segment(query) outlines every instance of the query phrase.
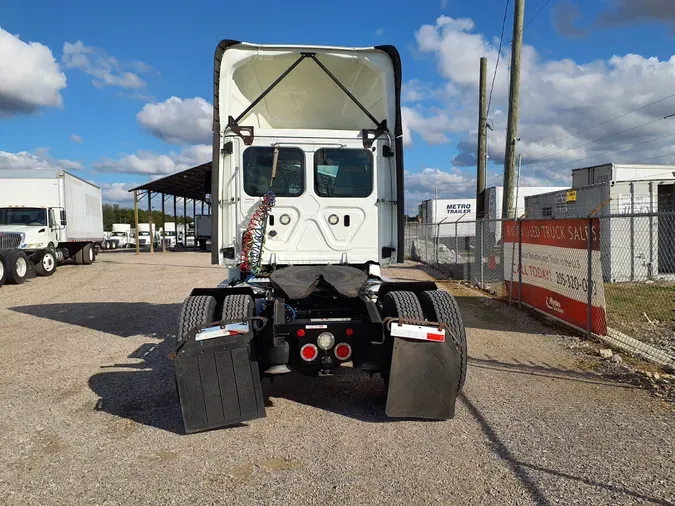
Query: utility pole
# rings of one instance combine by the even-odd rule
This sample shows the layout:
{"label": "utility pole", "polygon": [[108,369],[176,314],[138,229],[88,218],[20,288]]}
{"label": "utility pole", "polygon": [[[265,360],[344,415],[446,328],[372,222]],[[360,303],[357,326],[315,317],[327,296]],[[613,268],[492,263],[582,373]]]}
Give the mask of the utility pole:
{"label": "utility pole", "polygon": [[477,217],[482,219],[484,212],[484,200],[482,197],[485,187],[486,182],[487,154],[487,58],[483,56],[480,61],[479,98],[479,111],[478,132],[477,155],[477,187],[476,189]]}
{"label": "utility pole", "polygon": [[505,151],[504,169],[502,218],[508,218],[515,212],[514,193],[517,131],[518,121],[521,55],[523,34],[525,0],[515,0],[514,24],[512,42],[511,68],[510,79],[508,121]]}
{"label": "utility pole", "polygon": [[148,196],[148,218],[150,234],[150,239],[149,243],[150,249],[150,253],[154,253],[154,240],[155,236],[153,232],[152,206],[152,202],[151,201],[152,197],[152,193],[149,189],[147,192]]}
{"label": "utility pole", "polygon": [[139,237],[139,224],[138,201],[138,194],[137,190],[133,190],[134,200],[134,217],[135,235],[135,239],[136,255],[140,254]]}

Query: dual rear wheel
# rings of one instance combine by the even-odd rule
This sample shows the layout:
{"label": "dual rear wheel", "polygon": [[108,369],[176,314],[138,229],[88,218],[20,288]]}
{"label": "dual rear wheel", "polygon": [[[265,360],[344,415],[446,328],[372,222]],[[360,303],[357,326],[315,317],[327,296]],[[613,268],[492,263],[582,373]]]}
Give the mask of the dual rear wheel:
{"label": "dual rear wheel", "polygon": [[[459,342],[460,361],[459,382],[458,392],[462,390],[465,382],[467,367],[467,348],[466,333],[457,302],[451,294],[442,290],[423,291],[418,295],[410,291],[393,291],[386,294],[382,301],[384,315],[412,320],[437,322],[445,324],[449,331]],[[443,346],[456,346],[455,340],[451,336],[447,336]],[[386,383],[388,383],[388,370],[382,373]]]}

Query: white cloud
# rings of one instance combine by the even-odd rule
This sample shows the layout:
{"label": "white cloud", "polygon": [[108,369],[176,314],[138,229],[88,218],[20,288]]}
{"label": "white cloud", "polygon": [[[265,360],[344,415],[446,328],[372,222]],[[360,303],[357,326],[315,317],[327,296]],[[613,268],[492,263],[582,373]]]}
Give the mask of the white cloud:
{"label": "white cloud", "polygon": [[177,152],[172,152],[168,154],[158,154],[146,151],[139,151],[134,154],[125,155],[118,159],[106,158],[93,164],[92,168],[98,172],[110,172],[131,173],[153,175],[166,175],[184,170],[211,160],[212,146],[202,144],[184,148]]}
{"label": "white cloud", "polygon": [[[634,162],[663,154],[675,137],[658,139],[673,132],[675,118],[663,120],[664,116],[675,112],[675,97],[648,106],[638,111],[591,129],[595,125],[672,94],[672,82],[675,75],[675,56],[665,60],[633,54],[580,63],[570,59],[548,60],[541,56],[534,47],[525,44],[522,55],[520,120],[518,134],[521,138],[518,151],[524,154],[523,176],[539,177],[548,171],[559,179],[568,178],[571,168],[613,161]],[[459,136],[458,155],[452,162],[456,165],[475,165],[479,57],[487,56],[490,82],[496,61],[498,40],[476,33],[473,21],[469,19],[456,19],[440,16],[434,25],[421,26],[416,35],[418,53],[431,55],[435,59],[440,77],[445,81],[446,99],[427,100],[404,110],[405,134],[415,133],[430,143],[446,142],[452,136]],[[508,50],[503,50],[489,114],[495,129],[488,134],[490,161],[503,164],[508,90]],[[667,163],[665,157],[655,163]],[[584,128],[588,131],[573,135]]]}
{"label": "white cloud", "polygon": [[114,57],[110,56],[102,49],[86,45],[79,40],[73,43],[65,42],[63,48],[63,63],[68,68],[76,68],[93,77],[92,83],[97,87],[114,86],[136,90],[144,88],[147,84],[137,73],[131,72],[128,68],[132,68],[139,73],[148,71],[153,68],[142,62],[137,61],[130,64],[123,64]]}
{"label": "white cloud", "polygon": [[82,137],[77,134],[72,134],[70,137],[71,140],[79,144],[83,142],[83,141]]}
{"label": "white cloud", "polygon": [[43,107],[51,106],[62,107],[63,101],[60,93],[62,89],[66,87],[66,75],[60,71],[59,66],[48,47],[36,42],[27,43],[21,40],[18,35],[13,35],[0,28],[0,117],[13,115],[21,113],[32,113]]}
{"label": "white cloud", "polygon": [[126,183],[105,183],[100,185],[103,200],[107,202],[122,203],[133,202],[133,193],[128,192],[137,185]]}
{"label": "white cloud", "polygon": [[175,144],[188,144],[207,143],[211,141],[212,121],[212,105],[201,97],[183,99],[173,96],[163,102],[146,104],[137,115],[137,121],[153,135],[167,142]]}
{"label": "white cloud", "polygon": [[84,168],[80,162],[64,159],[56,159],[50,156],[48,148],[36,148],[33,153],[25,151],[14,153],[4,151],[0,151],[0,177],[34,177],[42,174],[46,177],[54,177],[59,170],[63,170],[76,171]]}
{"label": "white cloud", "polygon": [[406,213],[411,214],[416,214],[416,207],[424,200],[433,198],[437,189],[439,198],[468,198],[475,195],[475,178],[469,172],[454,167],[447,171],[436,168],[426,168],[418,173],[405,172],[405,186],[406,192],[405,199]]}
{"label": "white cloud", "polygon": [[384,28],[380,27],[379,27],[374,31],[375,36],[379,37],[383,36],[385,32]]}

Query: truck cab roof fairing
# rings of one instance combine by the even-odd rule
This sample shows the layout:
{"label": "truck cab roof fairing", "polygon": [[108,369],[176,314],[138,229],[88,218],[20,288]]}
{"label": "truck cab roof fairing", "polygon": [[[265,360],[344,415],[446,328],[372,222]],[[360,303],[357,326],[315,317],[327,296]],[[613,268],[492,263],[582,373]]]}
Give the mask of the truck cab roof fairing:
{"label": "truck cab roof fairing", "polygon": [[[388,54],[375,48],[331,48],[316,46],[265,46],[240,43],[230,45],[225,53],[221,43],[216,55],[215,76],[215,93],[218,99],[214,103],[214,132],[224,132],[228,115],[236,118],[261,96],[267,89],[304,54],[313,53],[319,62],[329,70],[379,122],[386,120],[387,124],[394,126],[396,111],[396,89],[392,62]],[[248,113],[240,119],[241,126],[251,126],[257,129],[312,129],[357,131],[375,126],[368,117],[312,58],[305,58],[289,73]]]}
{"label": "truck cab roof fairing", "polygon": [[[236,118],[297,60],[301,53],[314,52],[317,57],[372,115],[381,121],[385,121],[395,146],[397,182],[397,204],[399,244],[403,244],[404,203],[402,125],[400,110],[401,76],[401,60],[397,49],[390,45],[363,48],[287,45],[257,45],[226,39],[220,42],[215,52],[214,69],[213,131],[215,136],[223,135],[228,125],[228,116]],[[248,126],[260,129],[330,129],[356,131],[374,127],[371,120],[315,62],[305,59],[241,120],[240,126]],[[213,191],[217,191],[217,147],[214,141]],[[398,262],[403,262],[403,247],[397,251]]]}

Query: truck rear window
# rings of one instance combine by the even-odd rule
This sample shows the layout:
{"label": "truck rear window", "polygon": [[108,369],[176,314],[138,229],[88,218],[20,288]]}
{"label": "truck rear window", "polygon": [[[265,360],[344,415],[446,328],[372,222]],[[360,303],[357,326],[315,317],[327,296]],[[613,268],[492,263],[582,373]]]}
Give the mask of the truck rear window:
{"label": "truck rear window", "polygon": [[364,149],[324,148],[316,151],[314,156],[315,186],[315,193],[322,197],[367,197],[372,193],[373,185],[373,156],[371,151]]}
{"label": "truck rear window", "polygon": [[[304,152],[298,148],[279,147],[279,152],[276,175],[272,189],[277,197],[296,197],[304,193],[305,181],[305,171]],[[249,147],[243,153],[243,167],[244,191],[251,196],[263,196],[269,189],[272,168],[274,147]]]}

